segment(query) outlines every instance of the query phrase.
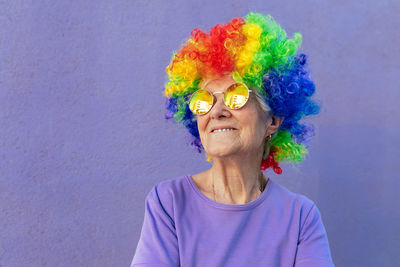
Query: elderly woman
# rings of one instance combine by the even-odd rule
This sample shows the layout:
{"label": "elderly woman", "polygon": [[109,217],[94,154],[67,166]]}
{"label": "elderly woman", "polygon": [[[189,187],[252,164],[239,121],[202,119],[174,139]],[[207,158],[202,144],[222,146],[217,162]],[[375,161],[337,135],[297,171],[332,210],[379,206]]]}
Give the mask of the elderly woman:
{"label": "elderly woman", "polygon": [[193,30],[190,39],[174,56],[167,70],[169,79],[164,87],[167,98],[167,117],[183,123],[192,135],[192,145],[200,152],[205,149],[207,161],[212,161],[212,167],[201,173],[183,176],[161,182],[154,186],[146,197],[144,219],[141,234],[131,266],[235,267],[280,266],[333,266],[327,235],[318,209],[314,202],[305,196],[294,193],[265,176],[262,171],[271,168],[277,175],[282,172],[279,163],[283,161],[300,162],[307,150],[305,145],[312,134],[312,127],[299,122],[302,117],[319,113],[319,105],[310,99],[316,89],[306,70],[306,55],[296,53],[301,43],[301,34],[295,33],[293,39],[287,39],[285,31],[270,17],[250,12],[244,19],[236,18],[227,24],[214,26],[208,34],[198,29]]}

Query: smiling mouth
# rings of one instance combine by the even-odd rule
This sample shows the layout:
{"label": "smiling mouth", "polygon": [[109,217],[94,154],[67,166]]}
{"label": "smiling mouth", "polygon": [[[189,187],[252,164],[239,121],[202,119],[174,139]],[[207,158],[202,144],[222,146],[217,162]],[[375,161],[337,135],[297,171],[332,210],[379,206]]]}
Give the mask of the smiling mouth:
{"label": "smiling mouth", "polygon": [[231,128],[228,128],[224,129],[217,129],[212,131],[212,133],[213,133],[228,132],[236,130],[236,129]]}

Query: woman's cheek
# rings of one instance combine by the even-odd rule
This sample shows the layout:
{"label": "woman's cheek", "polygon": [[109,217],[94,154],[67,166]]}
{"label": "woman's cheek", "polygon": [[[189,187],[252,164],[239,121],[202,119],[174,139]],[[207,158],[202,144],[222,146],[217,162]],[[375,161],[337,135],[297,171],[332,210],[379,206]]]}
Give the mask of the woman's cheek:
{"label": "woman's cheek", "polygon": [[205,132],[206,124],[207,126],[206,122],[207,122],[205,118],[197,118],[197,123],[199,132]]}

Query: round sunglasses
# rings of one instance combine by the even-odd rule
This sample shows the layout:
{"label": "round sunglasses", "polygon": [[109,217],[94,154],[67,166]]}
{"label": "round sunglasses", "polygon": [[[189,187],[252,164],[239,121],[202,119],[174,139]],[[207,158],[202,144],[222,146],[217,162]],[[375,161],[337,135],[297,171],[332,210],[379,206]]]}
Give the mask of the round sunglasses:
{"label": "round sunglasses", "polygon": [[242,108],[247,102],[249,98],[250,92],[253,92],[244,84],[240,82],[233,84],[224,92],[216,92],[212,93],[206,90],[202,89],[198,90],[191,95],[189,102],[189,107],[192,112],[197,115],[203,115],[209,112],[215,103],[214,95],[218,93],[224,94],[223,100],[225,104],[228,108],[232,110],[236,110]]}

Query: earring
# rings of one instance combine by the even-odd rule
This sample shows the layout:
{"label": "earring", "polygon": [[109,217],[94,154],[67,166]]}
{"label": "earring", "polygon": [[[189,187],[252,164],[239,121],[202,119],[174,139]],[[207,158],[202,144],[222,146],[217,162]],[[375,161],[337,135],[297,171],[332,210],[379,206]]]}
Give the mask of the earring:
{"label": "earring", "polygon": [[212,158],[210,157],[206,154],[206,161],[208,162],[212,161]]}
{"label": "earring", "polygon": [[267,135],[266,142],[270,142],[272,138],[272,134],[271,133],[268,137]]}

